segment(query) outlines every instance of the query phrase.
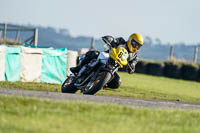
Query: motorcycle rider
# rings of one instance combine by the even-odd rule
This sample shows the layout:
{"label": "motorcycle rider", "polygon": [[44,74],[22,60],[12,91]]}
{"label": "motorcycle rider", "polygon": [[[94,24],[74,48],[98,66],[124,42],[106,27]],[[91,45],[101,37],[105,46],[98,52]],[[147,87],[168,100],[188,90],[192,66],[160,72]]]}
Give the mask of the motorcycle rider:
{"label": "motorcycle rider", "polygon": [[[137,33],[134,33],[129,36],[128,41],[125,41],[122,37],[116,38],[115,38],[111,36],[104,36],[101,38],[105,41],[106,41],[111,44],[111,46],[115,48],[119,47],[123,47],[128,51],[129,55],[128,60],[128,64],[126,67],[126,71],[130,74],[134,73],[135,69],[135,65],[137,64],[138,60],[139,59],[137,55],[138,51],[143,44],[143,38],[141,34]],[[93,59],[97,59],[98,56],[100,52],[98,51],[88,51],[85,56],[83,60],[78,64],[78,66],[70,68],[71,72],[74,73],[78,73],[81,68],[86,64],[87,64]],[[108,84],[107,82],[107,87],[115,89],[120,87],[121,81],[119,76],[115,71],[114,76],[114,77]]]}

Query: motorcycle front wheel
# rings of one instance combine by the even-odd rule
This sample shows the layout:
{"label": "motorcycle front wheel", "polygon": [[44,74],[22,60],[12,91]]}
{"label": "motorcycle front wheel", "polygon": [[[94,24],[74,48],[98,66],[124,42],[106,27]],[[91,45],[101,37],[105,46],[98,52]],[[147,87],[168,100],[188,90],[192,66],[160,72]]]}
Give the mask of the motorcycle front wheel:
{"label": "motorcycle front wheel", "polygon": [[92,84],[91,86],[85,88],[85,91],[84,89],[83,94],[93,95],[94,94],[104,87],[110,80],[112,76],[110,72],[100,72],[97,78]]}
{"label": "motorcycle front wheel", "polygon": [[62,93],[74,93],[79,89],[75,86],[74,85],[74,81],[70,82],[69,82],[68,78],[67,78],[62,85],[61,88]]}

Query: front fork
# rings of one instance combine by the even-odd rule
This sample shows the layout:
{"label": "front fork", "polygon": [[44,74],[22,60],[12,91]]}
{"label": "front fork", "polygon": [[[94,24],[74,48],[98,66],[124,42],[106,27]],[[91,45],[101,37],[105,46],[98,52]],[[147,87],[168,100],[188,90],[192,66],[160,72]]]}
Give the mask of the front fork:
{"label": "front fork", "polygon": [[119,66],[119,64],[115,61],[112,59],[110,57],[106,64],[101,64],[95,73],[92,77],[88,84],[87,84],[86,88],[91,88],[89,87],[93,85],[93,84],[97,79],[99,75],[99,73],[104,72],[109,72],[111,75],[111,77],[109,81],[108,82],[112,80],[114,77],[114,73],[118,70]]}
{"label": "front fork", "polygon": [[97,79],[100,73],[103,72],[109,72],[111,75],[111,77],[109,81],[108,82],[112,80],[114,78],[114,74],[117,70],[117,68],[113,69],[112,70],[107,67],[106,66],[105,64],[101,64],[101,66],[99,68],[92,77],[88,84],[87,84],[86,88],[90,88]]}

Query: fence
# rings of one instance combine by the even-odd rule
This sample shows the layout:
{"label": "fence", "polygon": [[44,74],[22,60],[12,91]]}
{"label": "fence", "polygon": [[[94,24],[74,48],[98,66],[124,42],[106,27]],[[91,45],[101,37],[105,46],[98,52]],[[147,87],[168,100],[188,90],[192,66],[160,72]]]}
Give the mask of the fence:
{"label": "fence", "polygon": [[193,61],[195,63],[199,62],[198,61],[198,46],[186,46],[189,48],[185,49],[185,51],[184,55],[181,56],[180,54],[177,54],[181,52],[179,51],[178,51],[179,49],[177,48],[177,51],[174,52],[174,46],[170,46],[170,51],[169,60],[174,60],[172,59],[176,58],[180,59],[185,60],[183,59]]}
{"label": "fence", "polygon": [[[4,41],[11,41],[9,40],[22,43],[26,42],[30,44],[34,44],[36,47],[38,43],[38,29],[36,28],[29,28],[22,26],[15,25],[9,24],[4,24],[0,23],[0,42],[1,40]],[[25,33],[23,32],[28,32],[32,34],[30,34],[24,38],[20,38],[20,34]],[[7,38],[7,36],[9,33],[11,37],[12,35],[12,38]],[[22,39],[22,41],[20,40]]]}
{"label": "fence", "polygon": [[139,57],[145,59],[162,60],[164,61],[169,60],[175,60],[188,62],[192,62],[196,63],[200,62],[200,55],[198,51],[198,45],[164,45],[149,45],[147,44],[143,46],[139,52]]}

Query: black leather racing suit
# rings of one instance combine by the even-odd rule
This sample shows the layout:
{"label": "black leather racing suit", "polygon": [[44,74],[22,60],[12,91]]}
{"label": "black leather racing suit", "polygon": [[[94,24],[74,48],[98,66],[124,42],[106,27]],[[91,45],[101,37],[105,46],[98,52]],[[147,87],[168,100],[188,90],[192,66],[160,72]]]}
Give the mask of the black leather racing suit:
{"label": "black leather racing suit", "polygon": [[[124,47],[129,53],[128,61],[128,65],[126,67],[126,71],[130,74],[134,73],[135,69],[135,65],[137,64],[138,60],[137,53],[130,53],[129,49],[127,47],[126,42],[122,37],[116,38],[115,38],[111,36],[106,36],[102,37],[102,38],[109,42],[112,46],[113,47],[115,48],[120,47]],[[85,56],[83,60],[76,68],[78,68],[78,70],[84,65],[88,63],[93,59],[97,58],[100,52],[98,51],[88,51]],[[120,87],[121,81],[119,75],[116,73],[114,73],[114,77],[107,85],[107,87],[115,89]],[[71,72],[73,68],[74,69],[73,67],[71,70]]]}

